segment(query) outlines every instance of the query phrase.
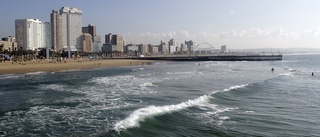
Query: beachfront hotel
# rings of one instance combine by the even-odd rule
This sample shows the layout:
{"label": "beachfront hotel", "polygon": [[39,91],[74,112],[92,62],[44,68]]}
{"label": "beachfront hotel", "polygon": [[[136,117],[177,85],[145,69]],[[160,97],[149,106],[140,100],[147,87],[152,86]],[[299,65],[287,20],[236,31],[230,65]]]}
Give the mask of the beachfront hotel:
{"label": "beachfront hotel", "polygon": [[35,50],[41,48],[45,48],[50,47],[51,43],[51,24],[48,22],[44,22],[37,19],[16,19],[15,22],[15,32],[18,49],[27,50]]}
{"label": "beachfront hotel", "polygon": [[60,13],[58,13],[58,11],[53,10],[51,14],[52,34],[52,48],[57,51],[63,51],[61,50],[69,51],[67,50],[74,51],[83,51],[82,42],[82,11],[76,8],[64,7],[60,8]]}

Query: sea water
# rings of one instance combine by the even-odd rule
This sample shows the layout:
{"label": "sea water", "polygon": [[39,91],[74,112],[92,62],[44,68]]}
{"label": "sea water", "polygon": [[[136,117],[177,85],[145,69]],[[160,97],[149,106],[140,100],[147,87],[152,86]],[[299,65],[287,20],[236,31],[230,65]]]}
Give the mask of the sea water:
{"label": "sea water", "polygon": [[[320,136],[320,90],[318,89],[320,81],[320,55],[316,54],[284,55],[283,61],[271,61],[249,62],[244,61],[234,62],[213,61],[203,62],[158,62],[152,65],[128,67],[106,68],[49,73],[9,74],[0,76],[0,136],[116,136],[131,136],[136,137],[148,136],[153,137],[192,136],[196,137],[205,136]],[[272,66],[275,70],[271,71]],[[315,75],[311,76],[312,71]]]}

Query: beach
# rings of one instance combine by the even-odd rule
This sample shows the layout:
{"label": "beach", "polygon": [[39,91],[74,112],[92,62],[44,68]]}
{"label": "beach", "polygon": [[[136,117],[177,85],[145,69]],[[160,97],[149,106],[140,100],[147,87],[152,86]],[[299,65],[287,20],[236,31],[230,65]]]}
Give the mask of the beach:
{"label": "beach", "polygon": [[0,75],[5,74],[21,74],[35,72],[52,72],[64,70],[81,69],[86,69],[97,68],[108,67],[129,66],[145,65],[156,61],[142,60],[118,59],[97,59],[93,60],[85,59],[81,60],[67,59],[69,60],[59,62],[50,60],[38,60],[22,62],[16,62],[12,63],[11,61],[1,62],[0,65]]}

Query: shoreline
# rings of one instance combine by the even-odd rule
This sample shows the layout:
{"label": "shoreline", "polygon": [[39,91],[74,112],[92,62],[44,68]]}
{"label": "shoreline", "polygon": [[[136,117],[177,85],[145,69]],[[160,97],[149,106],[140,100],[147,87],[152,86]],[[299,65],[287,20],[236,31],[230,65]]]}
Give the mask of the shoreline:
{"label": "shoreline", "polygon": [[1,62],[0,65],[0,77],[1,75],[10,74],[25,74],[29,73],[46,72],[55,72],[73,70],[89,69],[98,68],[116,67],[125,66],[132,66],[145,65],[156,62],[158,61],[150,60],[143,60],[121,59],[104,59],[86,60],[88,59],[82,60],[76,60],[70,59],[65,61],[59,62],[54,62],[50,60],[34,61],[18,62],[12,63],[11,61]]}

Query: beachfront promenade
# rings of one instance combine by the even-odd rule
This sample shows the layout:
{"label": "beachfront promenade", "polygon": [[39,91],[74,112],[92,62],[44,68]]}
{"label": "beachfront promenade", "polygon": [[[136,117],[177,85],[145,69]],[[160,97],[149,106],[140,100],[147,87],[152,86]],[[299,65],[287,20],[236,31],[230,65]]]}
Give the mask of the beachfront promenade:
{"label": "beachfront promenade", "polygon": [[202,54],[178,55],[158,55],[152,56],[136,57],[132,57],[132,59],[143,60],[160,60],[179,61],[269,61],[282,60],[282,54],[257,54],[239,53],[234,53],[230,54]]}

